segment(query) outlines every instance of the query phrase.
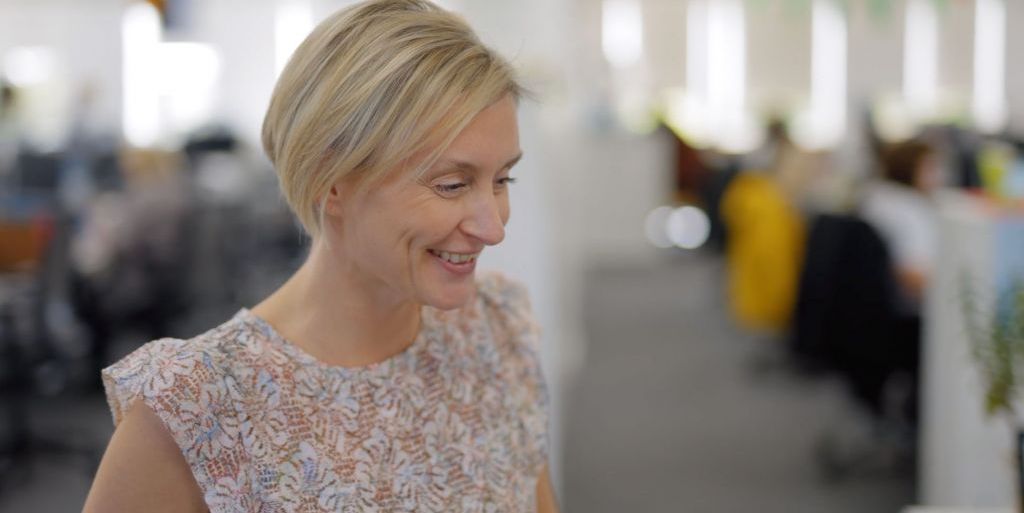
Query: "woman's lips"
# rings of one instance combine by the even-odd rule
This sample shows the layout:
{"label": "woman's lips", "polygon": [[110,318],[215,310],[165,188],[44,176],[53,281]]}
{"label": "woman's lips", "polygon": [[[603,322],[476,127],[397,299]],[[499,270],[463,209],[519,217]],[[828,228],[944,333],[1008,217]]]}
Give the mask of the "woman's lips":
{"label": "woman's lips", "polygon": [[430,249],[428,251],[441,266],[446,270],[457,275],[462,275],[471,274],[475,268],[476,260],[480,253],[455,253]]}

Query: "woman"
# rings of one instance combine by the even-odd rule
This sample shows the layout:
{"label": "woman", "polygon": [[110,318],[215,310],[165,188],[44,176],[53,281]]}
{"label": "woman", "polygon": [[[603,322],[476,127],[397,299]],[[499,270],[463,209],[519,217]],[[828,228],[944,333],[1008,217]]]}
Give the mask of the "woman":
{"label": "woman", "polygon": [[881,159],[884,180],[871,184],[866,191],[861,207],[861,212],[865,220],[875,228],[886,243],[892,257],[898,284],[901,292],[902,308],[909,314],[919,314],[937,248],[937,221],[932,196],[941,183],[938,162],[931,148],[923,142],[911,140],[893,145],[885,149]]}
{"label": "woman", "polygon": [[295,53],[276,86],[264,124],[263,144],[279,175],[284,196],[313,241],[307,261],[279,290],[251,309],[193,340],[155,340],[103,372],[117,426],[84,508],[88,512],[148,511],[280,512],[391,511],[556,511],[546,466],[546,395],[536,352],[537,332],[522,288],[497,274],[474,278],[475,260],[484,247],[501,243],[509,213],[509,171],[521,155],[515,113],[520,90],[507,63],[481,44],[464,21],[424,0],[371,0],[343,10],[321,23]]}

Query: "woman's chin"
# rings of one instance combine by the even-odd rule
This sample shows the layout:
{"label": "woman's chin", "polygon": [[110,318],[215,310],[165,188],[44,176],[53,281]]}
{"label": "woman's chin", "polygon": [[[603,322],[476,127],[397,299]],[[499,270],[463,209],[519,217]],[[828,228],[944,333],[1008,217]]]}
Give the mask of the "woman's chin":
{"label": "woman's chin", "polygon": [[475,283],[471,287],[461,286],[445,286],[425,294],[423,303],[440,310],[451,310],[458,309],[470,303],[475,297],[476,290]]}

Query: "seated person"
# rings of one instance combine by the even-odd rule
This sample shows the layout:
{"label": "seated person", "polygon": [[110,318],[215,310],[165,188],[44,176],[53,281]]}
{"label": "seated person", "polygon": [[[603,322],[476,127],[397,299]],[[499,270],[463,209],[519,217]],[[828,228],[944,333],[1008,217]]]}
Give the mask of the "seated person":
{"label": "seated person", "polygon": [[861,213],[864,219],[876,229],[888,246],[894,265],[904,306],[908,313],[919,313],[929,275],[932,269],[937,245],[937,229],[932,195],[939,185],[938,162],[931,148],[920,141],[913,140],[898,144],[884,150],[882,157],[883,178],[868,185],[861,206]]}

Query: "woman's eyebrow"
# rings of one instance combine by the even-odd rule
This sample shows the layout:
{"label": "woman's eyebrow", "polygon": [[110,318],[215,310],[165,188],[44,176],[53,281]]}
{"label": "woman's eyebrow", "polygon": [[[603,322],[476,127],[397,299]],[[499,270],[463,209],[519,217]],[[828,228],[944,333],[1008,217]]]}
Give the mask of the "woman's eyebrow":
{"label": "woman's eyebrow", "polygon": [[[445,163],[445,167],[453,167],[461,171],[472,172],[476,171],[479,169],[477,165],[471,162],[454,159],[448,159],[444,161]],[[523,156],[522,151],[502,166],[502,170],[510,168],[517,164]]]}
{"label": "woman's eyebrow", "polygon": [[520,152],[513,158],[508,161],[503,168],[503,169],[507,169],[512,167],[516,165],[522,158],[524,153]]}

